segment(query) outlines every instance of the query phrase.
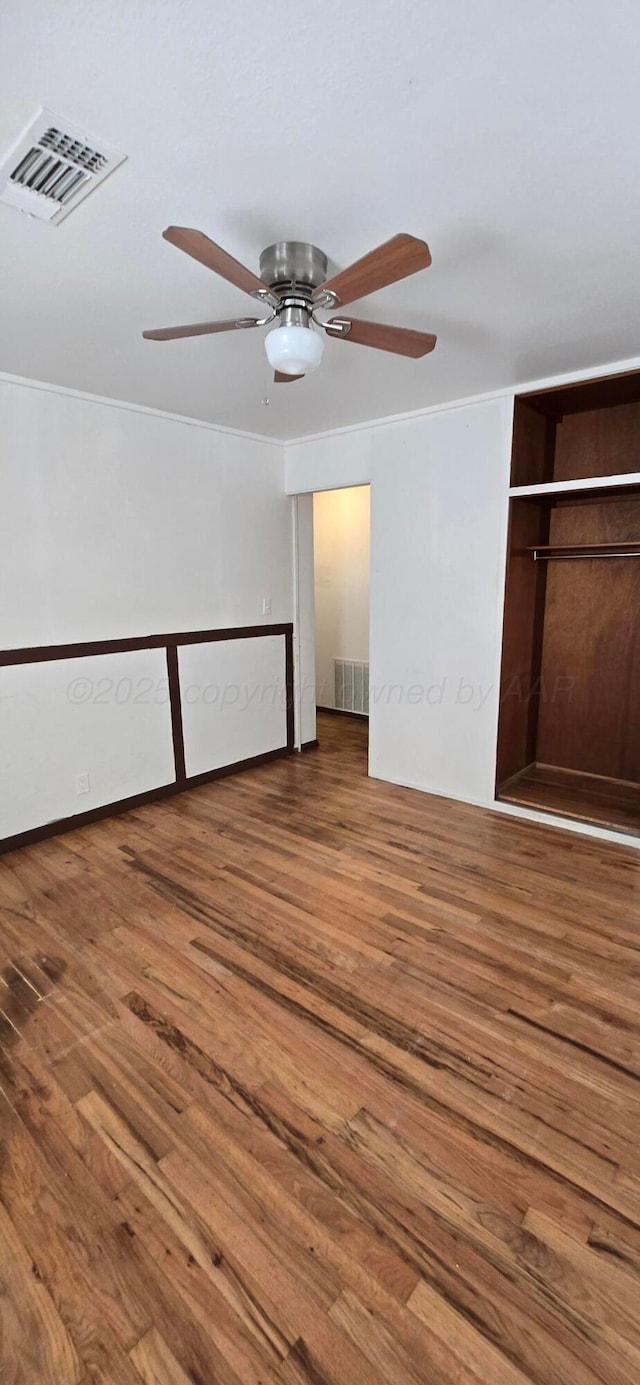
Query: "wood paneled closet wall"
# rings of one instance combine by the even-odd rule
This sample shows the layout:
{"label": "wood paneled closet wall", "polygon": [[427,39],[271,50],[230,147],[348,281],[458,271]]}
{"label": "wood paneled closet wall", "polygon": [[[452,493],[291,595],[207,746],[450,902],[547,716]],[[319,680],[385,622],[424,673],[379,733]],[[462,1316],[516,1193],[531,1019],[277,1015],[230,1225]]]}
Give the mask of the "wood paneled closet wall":
{"label": "wood paneled closet wall", "polygon": [[498,798],[640,834],[640,371],[518,397],[515,404],[497,780]]}

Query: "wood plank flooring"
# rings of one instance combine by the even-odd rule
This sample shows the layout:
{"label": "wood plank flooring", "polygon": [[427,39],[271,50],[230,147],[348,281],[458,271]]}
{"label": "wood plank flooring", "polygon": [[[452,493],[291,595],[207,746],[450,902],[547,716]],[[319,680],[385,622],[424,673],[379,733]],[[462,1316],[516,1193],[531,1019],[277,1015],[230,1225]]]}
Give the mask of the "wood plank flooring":
{"label": "wood plank flooring", "polygon": [[539,811],[553,813],[635,836],[640,835],[640,786],[627,782],[543,764],[532,764],[502,786],[498,795],[501,800]]}
{"label": "wood plank flooring", "polygon": [[640,1371],[640,854],[366,779],[365,726],[324,716],[318,749],[15,853],[0,861],[0,1294],[3,1385],[376,1385],[638,1385]]}

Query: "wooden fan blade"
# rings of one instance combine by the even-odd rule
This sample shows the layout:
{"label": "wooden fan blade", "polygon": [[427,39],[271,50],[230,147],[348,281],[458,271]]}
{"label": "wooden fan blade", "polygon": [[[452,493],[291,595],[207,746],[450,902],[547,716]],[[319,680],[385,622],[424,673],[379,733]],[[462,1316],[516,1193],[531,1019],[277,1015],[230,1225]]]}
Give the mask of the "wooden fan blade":
{"label": "wooden fan blade", "polygon": [[206,322],[145,331],[142,334],[144,338],[150,340],[163,341],[241,329],[245,329],[259,325],[259,320],[254,318],[244,318],[232,320],[213,322]]}
{"label": "wooden fan blade", "polygon": [[253,273],[198,230],[183,227],[169,226],[163,233],[163,238],[245,292],[253,294],[259,291],[263,294],[269,294],[268,287]]}
{"label": "wooden fan blade", "polygon": [[304,375],[295,375],[277,371],[274,372],[274,383],[285,383],[290,382],[304,378]]}
{"label": "wooden fan blade", "polygon": [[[330,319],[325,325],[326,332],[331,336],[347,341],[414,358],[422,357],[434,349],[437,339],[435,335],[373,322],[344,318]],[[350,323],[348,332],[340,328],[341,323]]]}
{"label": "wooden fan blade", "polygon": [[431,255],[426,243],[407,234],[399,234],[374,250],[346,269],[324,283],[316,292],[316,296],[327,290],[336,295],[340,304],[347,304],[428,267],[431,262]]}

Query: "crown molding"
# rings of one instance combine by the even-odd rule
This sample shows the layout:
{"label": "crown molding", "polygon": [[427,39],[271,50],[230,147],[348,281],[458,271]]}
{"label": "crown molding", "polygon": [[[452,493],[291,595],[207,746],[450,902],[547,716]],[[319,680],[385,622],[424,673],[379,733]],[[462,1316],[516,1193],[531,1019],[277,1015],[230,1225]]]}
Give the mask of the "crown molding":
{"label": "crown molding", "polygon": [[167,421],[211,431],[222,435],[231,436],[281,447],[285,444],[281,439],[213,423],[208,421],[165,411],[148,406],[98,395],[64,386],[6,373],[0,371],[0,384],[4,383],[68,397],[89,403],[153,417]]}
{"label": "crown molding", "polygon": [[620,361],[603,363],[576,371],[519,383],[475,395],[458,397],[429,405],[419,409],[380,417],[286,440],[283,444],[285,450],[290,447],[370,429],[392,426],[399,423],[415,420],[438,413],[478,405],[500,399],[510,399],[522,393],[536,392],[564,385],[640,369],[640,356]]}
{"label": "crown molding", "polygon": [[116,399],[0,371],[0,382],[60,395],[103,406],[149,416],[184,425],[204,429],[225,436],[230,436],[283,448],[285,452],[291,447],[368,430],[382,428],[413,421],[439,413],[474,406],[501,399],[510,399],[521,393],[530,393],[600,377],[640,369],[640,356],[619,361],[602,363],[578,370],[520,382],[475,395],[460,396],[428,405],[416,410],[376,417],[355,423],[285,439],[235,428],[122,400]]}

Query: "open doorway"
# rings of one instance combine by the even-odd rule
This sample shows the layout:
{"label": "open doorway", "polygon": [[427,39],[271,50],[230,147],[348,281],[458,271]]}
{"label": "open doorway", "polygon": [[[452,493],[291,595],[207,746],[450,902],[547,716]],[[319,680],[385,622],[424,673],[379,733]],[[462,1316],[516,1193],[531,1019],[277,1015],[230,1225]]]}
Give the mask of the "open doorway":
{"label": "open doorway", "polygon": [[368,745],[369,679],[370,485],[315,492],[313,499],[316,700],[318,735],[321,745],[352,754],[360,749],[366,760]]}

